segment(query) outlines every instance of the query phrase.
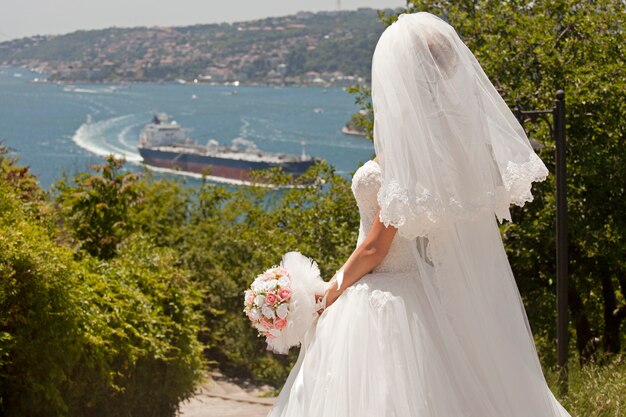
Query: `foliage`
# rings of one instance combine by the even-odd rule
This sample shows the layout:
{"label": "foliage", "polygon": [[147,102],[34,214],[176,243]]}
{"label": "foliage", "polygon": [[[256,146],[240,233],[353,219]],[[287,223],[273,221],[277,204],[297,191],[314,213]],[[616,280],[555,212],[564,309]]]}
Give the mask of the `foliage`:
{"label": "foliage", "polygon": [[184,238],[182,227],[188,220],[195,193],[180,180],[156,178],[147,170],[142,176],[141,180],[135,184],[137,188],[137,192],[142,198],[134,205],[129,222],[138,230],[147,235],[152,237],[156,244],[163,247],[177,248]]}
{"label": "foliage", "polygon": [[[0,317],[0,414],[15,416],[67,416],[82,415],[105,416],[172,416],[181,400],[191,395],[203,368],[202,347],[197,338],[202,317],[199,312],[201,293],[185,271],[178,266],[176,253],[169,249],[157,247],[148,236],[136,233],[128,236],[117,246],[114,255],[103,261],[58,242],[63,233],[52,220],[57,216],[27,169],[18,166],[6,157],[0,157],[0,309],[3,313]],[[95,195],[93,200],[102,201],[102,195]],[[113,160],[104,172],[117,164]]]}
{"label": "foliage", "polygon": [[[619,417],[626,414],[626,372],[626,365],[622,357],[604,364],[598,364],[592,361],[578,368],[572,360],[570,367],[568,394],[560,399],[563,406],[571,413],[572,417]],[[553,368],[548,370],[546,377],[554,392],[558,391],[558,371]]]}
{"label": "foliage", "polygon": [[339,71],[348,75],[359,75],[369,80],[371,72],[371,57],[373,53],[376,39],[380,36],[382,28],[376,28],[376,30],[369,31],[365,31],[356,39],[349,37],[320,41],[316,48],[308,51],[305,47],[302,66],[304,71],[331,72]]}
{"label": "foliage", "polygon": [[348,93],[355,95],[355,104],[359,106],[361,110],[353,115],[350,121],[358,130],[365,133],[367,138],[373,141],[373,127],[374,123],[373,108],[371,100],[371,89],[362,85],[354,85],[347,88]]}
{"label": "foliage", "polygon": [[91,255],[104,259],[111,259],[115,254],[117,245],[132,233],[133,224],[129,221],[130,209],[137,201],[139,196],[136,186],[136,175],[127,172],[121,173],[120,169],[124,162],[109,155],[106,164],[94,166],[95,173],[80,173],[71,181],[64,179],[58,182],[56,186],[58,193],[57,200],[60,210],[60,220],[67,223],[66,228],[70,230],[75,242]]}
{"label": "foliage", "polygon": [[[74,370],[79,376],[67,392],[85,404],[75,415],[114,416],[124,415],[141,416],[171,416],[178,408],[179,402],[191,396],[203,370],[202,347],[197,337],[201,321],[199,306],[201,302],[199,290],[190,282],[187,273],[176,267],[176,253],[170,250],[155,247],[146,236],[136,234],[120,245],[118,255],[106,263],[91,259],[89,285],[83,286],[78,296],[83,306],[94,305],[93,317],[86,317],[85,326],[89,343],[85,353],[102,359],[95,370],[91,365]],[[94,370],[99,372],[86,380]],[[93,389],[100,384],[99,392]]]}
{"label": "foliage", "polygon": [[10,156],[8,149],[0,144],[0,181],[4,183],[15,191],[16,197],[22,204],[22,208],[29,215],[36,219],[40,220],[44,219],[46,214],[50,212],[50,206],[47,201],[48,196],[46,192],[38,186],[37,178],[30,174],[29,167],[18,165],[16,157]]}
{"label": "foliage", "polygon": [[14,191],[2,180],[0,187],[0,308],[2,312],[0,319],[0,415],[41,415],[47,407],[52,415],[64,415],[68,407],[64,400],[61,386],[80,355],[80,332],[76,317],[77,306],[72,293],[67,291],[67,286],[71,287],[76,278],[72,273],[73,264],[71,251],[58,247],[50,241],[45,230],[39,224],[31,223]]}

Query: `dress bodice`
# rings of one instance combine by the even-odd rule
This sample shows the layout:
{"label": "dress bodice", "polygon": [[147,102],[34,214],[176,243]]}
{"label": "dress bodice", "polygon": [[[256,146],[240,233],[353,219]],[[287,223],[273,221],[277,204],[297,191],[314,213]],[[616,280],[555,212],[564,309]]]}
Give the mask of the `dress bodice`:
{"label": "dress bodice", "polygon": [[[377,194],[382,182],[382,172],[380,167],[375,161],[369,160],[357,170],[352,179],[352,190],[358,206],[360,218],[359,236],[357,242],[357,247],[362,244],[370,230],[375,220],[379,207],[377,199]],[[416,260],[415,256],[416,246],[415,241],[406,239],[396,234],[393,240],[390,248],[385,258],[372,272],[396,272],[412,270],[416,268]]]}

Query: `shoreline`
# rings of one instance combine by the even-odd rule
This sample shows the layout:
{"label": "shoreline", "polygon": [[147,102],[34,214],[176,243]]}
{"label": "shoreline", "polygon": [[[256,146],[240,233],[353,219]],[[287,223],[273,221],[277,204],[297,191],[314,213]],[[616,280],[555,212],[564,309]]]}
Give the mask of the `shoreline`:
{"label": "shoreline", "polygon": [[343,126],[340,132],[346,135],[353,136],[367,137],[367,134],[368,133],[357,130],[348,128],[349,127]]}
{"label": "shoreline", "polygon": [[126,79],[100,79],[96,80],[76,79],[50,79],[50,74],[38,71],[34,67],[4,64],[0,64],[0,69],[10,70],[24,70],[39,76],[26,82],[32,83],[66,85],[131,85],[135,84],[150,85],[176,85],[234,87],[269,87],[282,88],[295,87],[318,88],[338,88],[345,91],[348,87],[356,85],[362,85],[369,86],[369,83],[359,84],[357,80],[353,83],[321,83],[317,82],[305,83],[286,83],[264,82],[257,81],[249,82],[239,80],[220,82],[208,82],[200,80],[186,80],[179,78],[160,80]]}

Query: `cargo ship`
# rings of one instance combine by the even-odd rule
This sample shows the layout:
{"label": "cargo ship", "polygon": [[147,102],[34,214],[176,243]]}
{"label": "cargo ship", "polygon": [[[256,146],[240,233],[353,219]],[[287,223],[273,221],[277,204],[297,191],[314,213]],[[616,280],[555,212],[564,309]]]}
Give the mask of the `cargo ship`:
{"label": "cargo ship", "polygon": [[222,179],[228,182],[247,183],[251,182],[250,171],[280,166],[283,171],[296,177],[302,174],[319,160],[305,154],[304,142],[302,144],[302,152],[300,156],[281,153],[272,153],[259,150],[253,142],[240,138],[234,139],[230,146],[224,146],[214,139],[209,140],[206,146],[199,145],[192,139],[187,136],[188,129],[183,128],[175,121],[169,121],[167,115],[161,114],[154,116],[151,122],[141,130],[138,150],[145,164],[150,166],[199,174],[203,174],[210,178],[218,180]]}

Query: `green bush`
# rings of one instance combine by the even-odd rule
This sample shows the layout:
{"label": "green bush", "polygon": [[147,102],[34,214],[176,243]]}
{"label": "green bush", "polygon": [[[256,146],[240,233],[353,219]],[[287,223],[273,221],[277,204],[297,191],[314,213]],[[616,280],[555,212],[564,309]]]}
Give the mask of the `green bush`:
{"label": "green bush", "polygon": [[0,414],[14,416],[67,415],[70,407],[64,394],[70,371],[80,360],[82,350],[83,336],[80,327],[80,305],[73,290],[80,284],[71,250],[58,246],[50,240],[44,228],[31,222],[21,206],[16,194],[4,183],[0,181],[0,312]]}
{"label": "green bush", "polygon": [[103,261],[58,242],[65,232],[52,229],[50,218],[56,218],[40,192],[28,185],[33,181],[30,175],[14,176],[15,165],[0,156],[0,306],[0,415],[21,416],[172,416],[180,401],[191,395],[204,367],[201,345],[197,338],[202,318],[200,312],[201,294],[186,272],[178,266],[176,253],[169,249],[157,247],[150,237],[136,233],[128,236],[115,246],[115,255]]}
{"label": "green bush", "polygon": [[[203,371],[202,347],[197,338],[201,317],[198,311],[201,295],[184,272],[175,266],[177,260],[173,251],[155,247],[146,236],[134,235],[119,246],[117,257],[105,262],[89,258],[85,260],[89,270],[79,295],[85,316],[83,322],[87,344],[86,349],[87,357],[99,358],[96,369],[88,362],[78,369],[80,377],[69,391],[84,406],[77,415],[112,416],[172,416],[180,401],[190,396]],[[93,382],[100,384],[100,390],[94,390]]]}

